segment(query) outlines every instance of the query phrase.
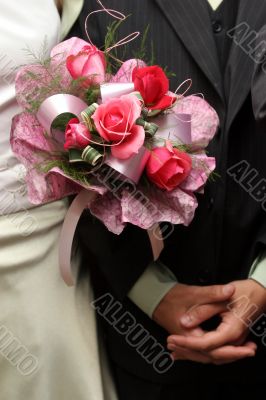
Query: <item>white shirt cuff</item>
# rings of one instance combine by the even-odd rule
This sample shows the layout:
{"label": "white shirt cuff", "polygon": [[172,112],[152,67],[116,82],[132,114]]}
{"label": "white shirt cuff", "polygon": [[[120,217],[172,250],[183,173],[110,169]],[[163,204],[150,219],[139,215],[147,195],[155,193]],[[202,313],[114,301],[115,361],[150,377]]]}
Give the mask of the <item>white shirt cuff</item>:
{"label": "white shirt cuff", "polygon": [[248,277],[256,281],[266,288],[266,251],[263,251],[260,256],[257,257],[252,266]]}
{"label": "white shirt cuff", "polygon": [[128,294],[128,297],[145,313],[151,318],[155,309],[166,294],[178,283],[176,278],[174,274],[163,264],[159,261],[155,261],[149,265],[139,279],[135,284]]}

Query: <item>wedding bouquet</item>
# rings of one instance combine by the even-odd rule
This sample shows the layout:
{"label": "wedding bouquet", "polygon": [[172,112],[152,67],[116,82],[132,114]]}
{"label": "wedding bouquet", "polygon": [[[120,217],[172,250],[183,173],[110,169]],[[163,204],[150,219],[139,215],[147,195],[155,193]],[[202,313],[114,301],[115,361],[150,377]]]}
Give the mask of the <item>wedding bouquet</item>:
{"label": "wedding bouquet", "polygon": [[202,192],[205,184],[215,167],[215,159],[206,155],[205,148],[216,132],[219,122],[216,112],[202,97],[178,95],[169,90],[169,80],[164,70],[158,65],[146,65],[143,60],[131,59],[123,62],[116,73],[110,73],[110,57],[108,51],[102,51],[86,41],[74,37],[53,48],[49,59],[20,68],[16,80],[17,100],[24,111],[13,119],[11,138],[12,149],[27,170],[26,178],[29,198],[33,204],[41,204],[87,190],[86,203],[92,213],[104,223],[109,230],[119,235],[127,223],[132,223],[145,230],[162,221],[187,225],[192,221],[197,205],[195,193]]}
{"label": "wedding bouquet", "polygon": [[[71,38],[55,47],[51,53],[51,58],[40,65],[36,64],[24,67],[19,72],[16,80],[17,98],[24,111],[13,119],[11,143],[14,152],[26,167],[29,199],[33,204],[40,204],[79,192],[83,188],[98,193],[89,207],[114,233],[121,233],[127,221],[146,229],[161,221],[188,225],[192,220],[197,203],[194,193],[201,191],[215,165],[215,160],[207,156],[204,150],[214,135],[218,125],[218,115],[205,100],[197,96],[179,96],[169,91],[169,80],[160,66],[146,66],[142,60],[127,60],[113,77],[105,73],[107,67],[104,52],[78,38]],[[151,213],[148,206],[153,205]]]}

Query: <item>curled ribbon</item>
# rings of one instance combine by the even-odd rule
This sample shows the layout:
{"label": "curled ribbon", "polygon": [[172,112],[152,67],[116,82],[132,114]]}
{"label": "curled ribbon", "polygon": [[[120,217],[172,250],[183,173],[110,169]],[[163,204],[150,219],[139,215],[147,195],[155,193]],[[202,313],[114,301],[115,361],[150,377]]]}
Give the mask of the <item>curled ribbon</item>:
{"label": "curled ribbon", "polygon": [[57,94],[52,96],[51,96],[44,101],[41,105],[37,113],[37,118],[40,123],[47,132],[51,131],[54,121],[61,115],[67,113],[73,114],[80,119],[80,115],[83,110],[87,108],[87,104],[79,98],[75,96],[67,94]]}

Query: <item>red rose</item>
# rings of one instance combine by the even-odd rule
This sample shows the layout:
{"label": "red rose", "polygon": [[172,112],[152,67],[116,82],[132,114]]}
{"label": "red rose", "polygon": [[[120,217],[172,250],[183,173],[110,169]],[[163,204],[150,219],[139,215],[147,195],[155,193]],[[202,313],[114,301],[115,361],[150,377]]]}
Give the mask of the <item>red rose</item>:
{"label": "red rose", "polygon": [[163,70],[158,66],[149,66],[151,67],[136,68],[133,70],[132,77],[133,82],[135,86],[135,90],[140,92],[143,98],[146,107],[151,110],[163,110],[170,107],[175,101],[176,97],[167,95],[169,88],[169,81]]}
{"label": "red rose", "polygon": [[81,149],[85,148],[89,145],[91,137],[91,135],[89,131],[85,125],[79,122],[80,121],[76,118],[72,118],[68,123],[67,128],[66,126],[65,137],[66,141],[64,147],[67,150],[71,148],[76,148]]}
{"label": "red rose", "polygon": [[169,191],[173,190],[183,182],[188,176],[191,170],[192,166],[192,162],[191,158],[188,154],[177,149],[172,147],[171,143],[167,141],[166,147],[159,147],[152,150],[151,155],[148,162],[146,166],[146,172],[149,179],[151,181],[160,188]]}
{"label": "red rose", "polygon": [[83,47],[81,51],[77,54],[68,56],[66,63],[67,68],[71,75],[74,79],[83,78],[87,78],[84,83],[85,86],[88,86],[96,84],[101,84],[105,79],[106,62],[104,53],[96,47],[91,45],[88,45]]}

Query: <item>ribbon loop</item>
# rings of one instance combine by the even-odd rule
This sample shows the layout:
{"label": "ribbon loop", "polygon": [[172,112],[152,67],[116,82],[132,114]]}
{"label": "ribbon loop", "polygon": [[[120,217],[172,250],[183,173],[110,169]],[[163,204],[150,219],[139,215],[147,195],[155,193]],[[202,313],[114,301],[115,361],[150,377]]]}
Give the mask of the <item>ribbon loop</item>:
{"label": "ribbon loop", "polygon": [[156,133],[158,130],[159,126],[157,124],[150,122],[146,121],[142,118],[138,118],[136,122],[137,125],[143,126],[145,131],[149,136],[153,137]]}
{"label": "ribbon loop", "polygon": [[87,104],[82,100],[75,96],[67,94],[58,94],[49,97],[42,103],[37,113],[37,118],[39,122],[43,127],[46,131],[51,133],[52,125],[56,118],[63,114],[68,113],[77,116],[80,120],[80,115],[83,110],[87,108]]}
{"label": "ribbon loop", "polygon": [[109,83],[101,85],[101,89],[100,87],[102,102],[104,103],[109,100],[113,98],[118,98],[124,95],[130,94],[135,91],[134,83],[130,82],[131,83]]}
{"label": "ribbon loop", "polygon": [[82,162],[83,160],[81,156],[82,155],[82,151],[78,149],[71,148],[70,150],[69,148],[69,161],[71,164],[78,163]]}
{"label": "ribbon loop", "polygon": [[91,119],[92,116],[98,107],[98,104],[96,103],[94,103],[88,107],[83,111],[81,112],[81,116],[86,125],[91,132],[93,129],[93,123]]}
{"label": "ribbon loop", "polygon": [[97,150],[90,146],[87,146],[83,151],[81,155],[82,160],[88,163],[94,167],[95,166],[103,159],[103,155],[97,151]]}

